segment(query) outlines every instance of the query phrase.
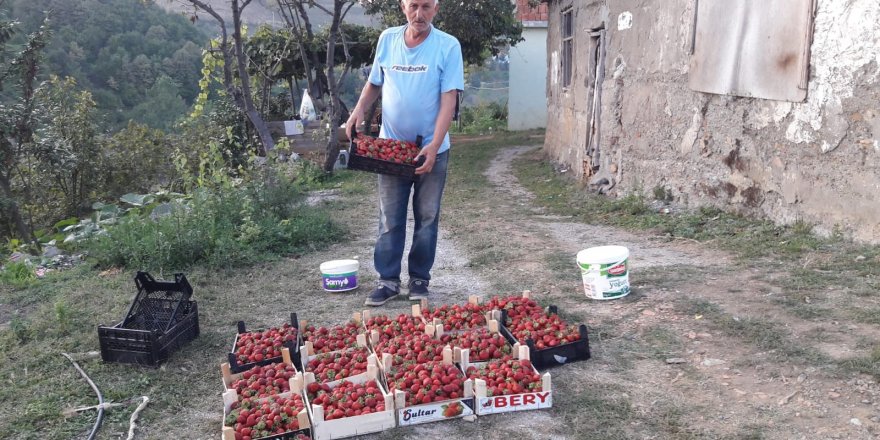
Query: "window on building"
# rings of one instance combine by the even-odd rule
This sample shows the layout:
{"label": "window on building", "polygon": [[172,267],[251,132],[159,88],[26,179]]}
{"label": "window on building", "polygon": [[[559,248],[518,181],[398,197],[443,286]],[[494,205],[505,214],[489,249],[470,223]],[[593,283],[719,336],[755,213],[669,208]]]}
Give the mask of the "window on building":
{"label": "window on building", "polygon": [[573,28],[573,8],[568,8],[562,12],[562,87],[567,88],[571,85],[572,79],[572,75],[573,57],[574,53],[573,48],[574,35]]}
{"label": "window on building", "polygon": [[803,102],[806,98],[809,75],[810,48],[816,0],[743,0],[732,2],[713,0],[697,0],[689,74],[690,88],[696,91],[719,94],[797,102]]}

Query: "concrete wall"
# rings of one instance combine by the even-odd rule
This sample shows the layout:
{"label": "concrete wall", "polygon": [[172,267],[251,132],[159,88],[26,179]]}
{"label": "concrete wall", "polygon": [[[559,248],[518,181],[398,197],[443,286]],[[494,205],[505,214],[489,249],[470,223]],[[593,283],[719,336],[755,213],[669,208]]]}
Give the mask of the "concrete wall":
{"label": "concrete wall", "polygon": [[547,29],[545,24],[543,27],[524,27],[522,36],[525,40],[510,48],[509,55],[510,64],[509,69],[508,130],[522,130],[546,127],[547,115],[546,81],[547,77],[547,58],[546,53]]}
{"label": "concrete wall", "polygon": [[[690,207],[709,205],[766,217],[783,224],[801,220],[815,225],[820,234],[839,229],[860,241],[880,243],[880,6],[877,0],[818,0],[811,54],[811,70],[806,103],[795,103],[699,93],[688,89],[689,55],[695,0],[668,0],[661,2],[642,0],[551,0],[548,42],[548,128],[545,149],[555,159],[570,166],[579,177],[605,184],[603,188],[616,196],[639,191],[650,196],[656,187],[670,191],[677,202]],[[605,78],[602,84],[600,166],[598,170],[584,169],[586,137],[590,115],[586,32],[604,24],[607,31]],[[576,32],[573,87],[566,91],[559,85],[560,11],[574,4]]]}

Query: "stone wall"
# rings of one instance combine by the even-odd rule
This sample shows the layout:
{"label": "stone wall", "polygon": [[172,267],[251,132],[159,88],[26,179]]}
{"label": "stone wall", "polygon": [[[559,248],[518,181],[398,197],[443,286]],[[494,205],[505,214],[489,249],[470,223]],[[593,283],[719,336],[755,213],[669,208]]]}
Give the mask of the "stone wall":
{"label": "stone wall", "polygon": [[[643,0],[551,0],[548,39],[548,125],[545,150],[556,160],[571,168],[576,175],[617,196],[637,192],[650,196],[657,187],[673,195],[675,202],[690,207],[711,205],[788,224],[800,220],[814,225],[820,234],[839,230],[860,241],[880,243],[880,3],[875,0],[817,0],[807,101],[795,103],[694,92],[687,85],[695,0],[666,0],[662,2]],[[589,32],[604,26],[606,33],[604,76],[601,86],[600,138],[597,170],[585,163],[592,97]],[[575,49],[572,86],[564,90],[560,83],[560,16],[565,7],[574,7]]]}

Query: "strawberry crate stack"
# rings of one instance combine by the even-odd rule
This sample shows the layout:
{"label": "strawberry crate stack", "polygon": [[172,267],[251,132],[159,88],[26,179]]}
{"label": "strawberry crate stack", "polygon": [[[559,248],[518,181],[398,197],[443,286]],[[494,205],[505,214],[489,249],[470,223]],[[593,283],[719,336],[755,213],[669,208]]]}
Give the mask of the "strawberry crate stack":
{"label": "strawberry crate stack", "polygon": [[313,421],[313,435],[316,440],[331,440],[384,431],[397,426],[392,396],[379,378],[379,366],[374,354],[370,356],[366,372],[335,381],[318,381],[312,372],[297,375],[297,380],[301,380],[305,391],[306,405]]}
{"label": "strawberry crate stack", "polygon": [[[291,314],[292,324],[251,332],[245,331],[244,324],[240,322],[233,353],[228,354],[230,362],[221,364],[221,375],[223,382],[223,418],[222,439],[227,440],[311,440],[311,424],[302,393],[302,384],[293,380],[299,372],[289,342],[297,340],[288,338],[296,334],[289,329],[296,329],[296,314]],[[232,368],[231,362],[237,362],[239,356],[274,353],[277,348],[281,355],[236,364],[238,372]]]}

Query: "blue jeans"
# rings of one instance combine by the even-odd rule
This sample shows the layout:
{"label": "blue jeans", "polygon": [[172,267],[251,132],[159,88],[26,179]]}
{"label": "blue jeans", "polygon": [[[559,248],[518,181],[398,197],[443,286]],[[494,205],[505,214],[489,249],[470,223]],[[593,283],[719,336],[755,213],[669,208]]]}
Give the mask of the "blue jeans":
{"label": "blue jeans", "polygon": [[449,151],[438,155],[431,172],[417,177],[415,181],[400,177],[379,174],[378,179],[379,207],[379,225],[378,236],[374,251],[374,266],[381,280],[389,281],[399,284],[403,253],[405,245],[408,207],[411,193],[413,202],[414,227],[412,243],[408,257],[409,279],[430,280],[430,271],[434,262],[438,237],[440,206],[446,179]]}

